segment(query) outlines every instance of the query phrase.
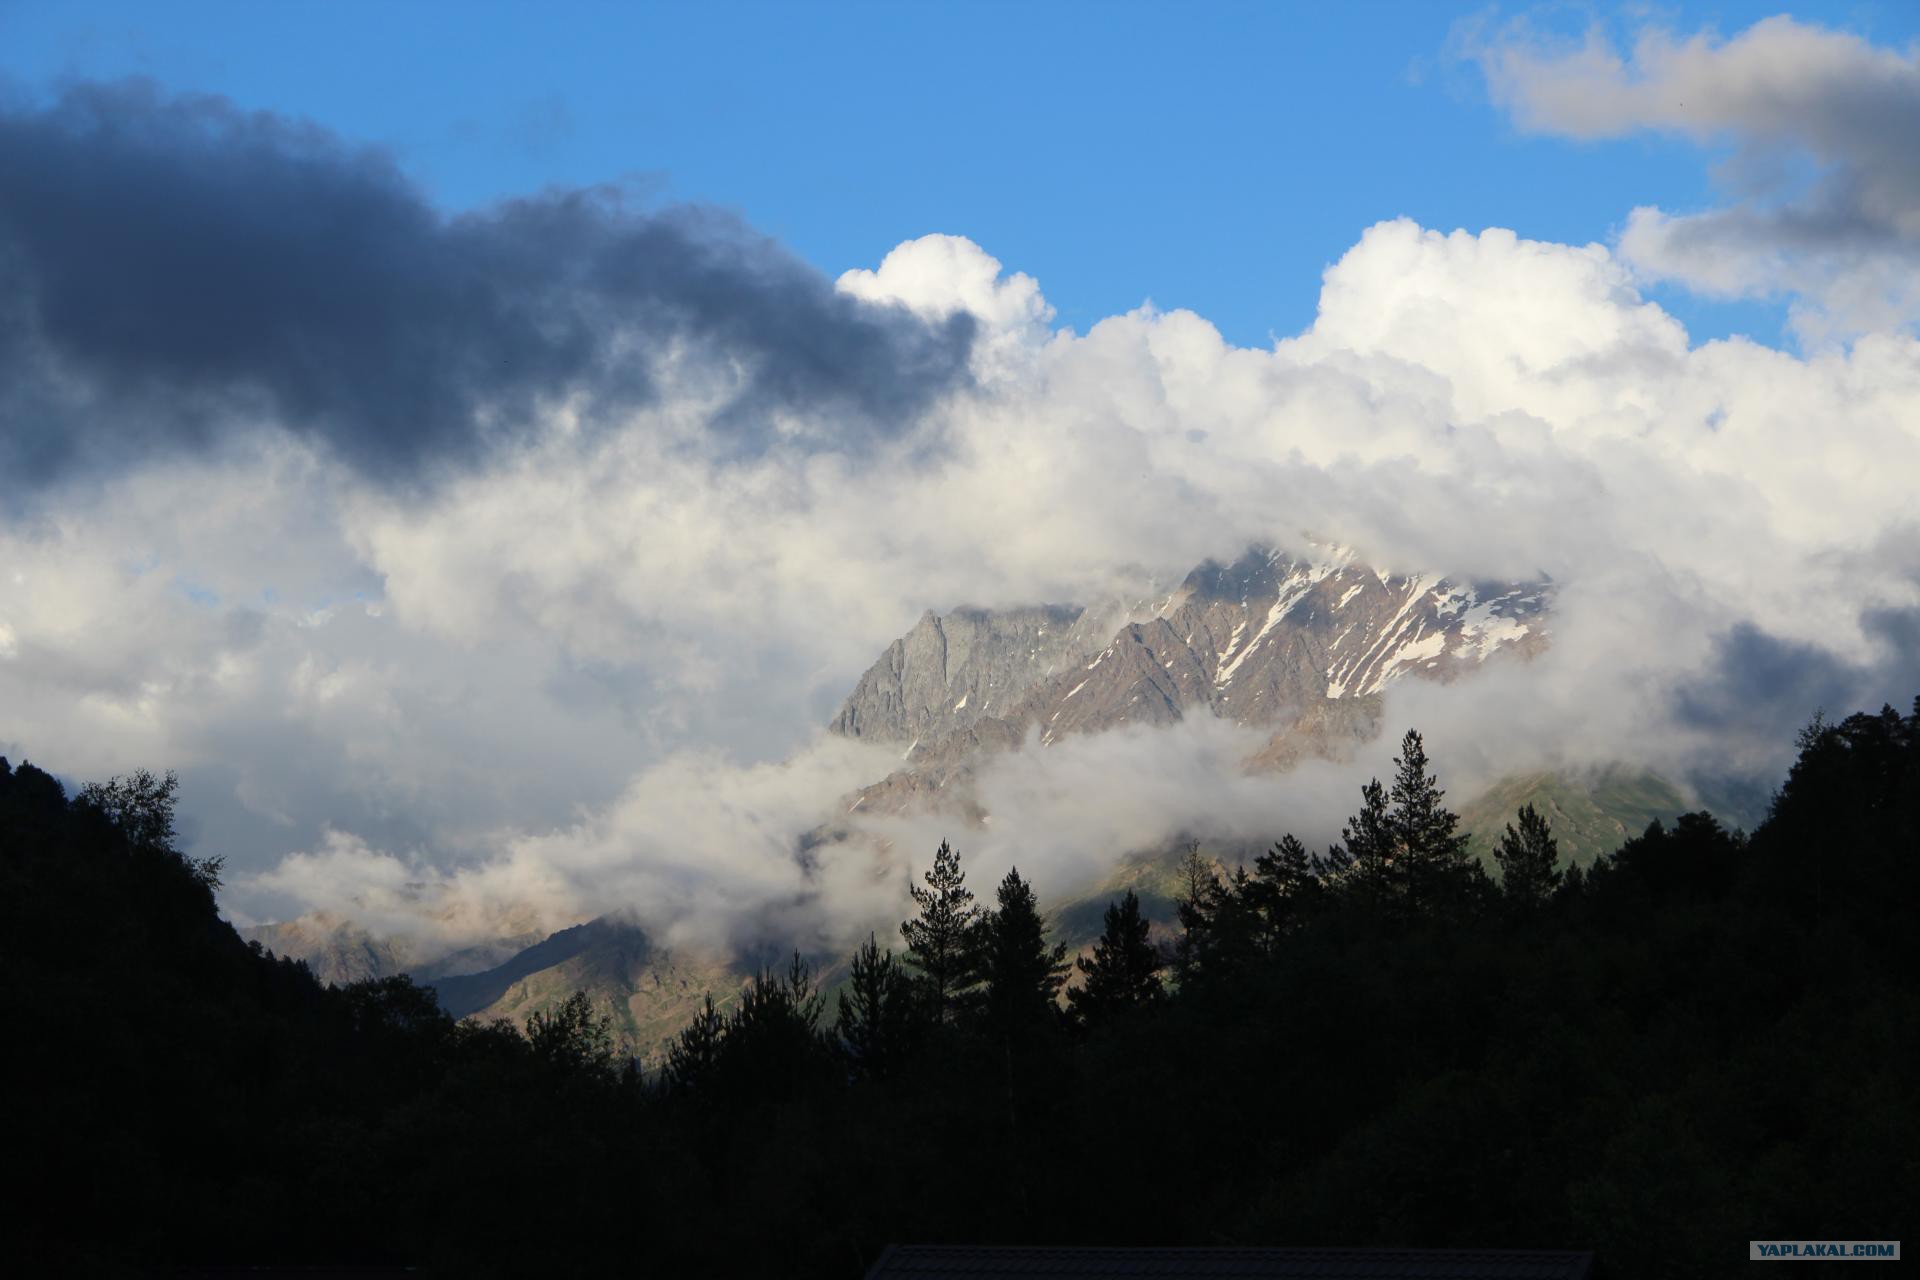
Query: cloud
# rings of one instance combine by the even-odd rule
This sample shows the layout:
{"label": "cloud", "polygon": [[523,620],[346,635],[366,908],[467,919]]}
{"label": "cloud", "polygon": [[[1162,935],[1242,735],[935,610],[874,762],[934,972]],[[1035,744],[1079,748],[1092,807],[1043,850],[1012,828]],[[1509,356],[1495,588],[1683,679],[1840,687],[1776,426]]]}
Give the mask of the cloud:
{"label": "cloud", "polygon": [[[1344,763],[1310,761],[1282,776],[1248,774],[1243,763],[1266,743],[1268,734],[1209,717],[1196,717],[1165,727],[1128,726],[1100,735],[1067,737],[1044,749],[1032,735],[1021,751],[982,762],[974,796],[991,821],[971,831],[937,814],[857,820],[857,827],[889,843],[900,866],[923,872],[940,840],[949,840],[963,853],[976,893],[984,893],[1014,866],[1047,896],[1084,892],[1128,854],[1162,847],[1180,837],[1204,841],[1276,839],[1289,830],[1318,845],[1337,837],[1366,777],[1382,772],[1389,751],[1364,753],[1367,758]],[[883,908],[901,914],[898,890]]]}
{"label": "cloud", "polygon": [[812,864],[795,855],[805,836],[837,816],[840,797],[874,776],[894,754],[884,749],[820,734],[784,761],[745,765],[714,752],[682,752],[638,773],[614,801],[572,823],[542,832],[498,832],[484,852],[450,867],[417,852],[378,851],[353,834],[328,830],[316,850],[296,852],[247,878],[244,889],[254,901],[283,915],[319,909],[355,921],[377,933],[410,937],[427,957],[514,931],[551,931],[614,911],[638,921],[663,945],[706,950],[751,949],[760,945],[838,946],[847,939],[845,921],[869,916],[901,893],[903,882],[868,845],[842,845]]}
{"label": "cloud", "polygon": [[877,305],[900,304],[933,323],[950,324],[958,316],[968,316],[980,327],[974,355],[976,366],[987,379],[1013,372],[1009,365],[1029,359],[1034,348],[1044,344],[1055,311],[1042,295],[1037,282],[1024,273],[1004,274],[1002,264],[963,236],[932,234],[902,244],[887,254],[877,270],[854,269],[844,272],[835,283],[839,292]]}
{"label": "cloud", "polygon": [[871,931],[888,937],[908,906],[907,888],[943,839],[961,848],[972,884],[983,896],[1012,866],[1050,895],[1084,892],[1126,854],[1182,837],[1241,840],[1291,830],[1320,845],[1336,837],[1364,778],[1385,771],[1389,747],[1347,764],[1312,761],[1281,778],[1248,775],[1241,766],[1267,735],[1206,717],[1161,730],[1136,728],[1039,747],[985,763],[975,794],[993,816],[985,828],[935,813],[864,820],[845,813],[845,796],[898,763],[895,751],[819,734],[783,761],[747,764],[713,752],[683,752],[640,771],[613,802],[549,832],[502,833],[483,854],[450,866],[415,851],[387,852],[350,833],[327,829],[316,845],[249,876],[239,888],[267,915],[318,911],[354,921],[377,935],[406,937],[423,960],[513,931],[553,931],[612,911],[633,919],[665,946],[750,953],[793,946],[833,954]]}
{"label": "cloud", "polygon": [[1468,37],[1464,48],[1481,63],[1493,96],[1527,130],[1594,140],[1653,130],[1732,150],[1716,174],[1735,201],[1725,207],[1681,215],[1646,206],[1633,210],[1620,239],[1621,255],[1641,273],[1717,296],[1792,296],[1802,337],[1815,341],[1910,324],[1920,317],[1920,156],[1910,142],[1920,131],[1920,53],[1881,48],[1855,35],[1781,17],[1766,18],[1727,40],[1704,32],[1683,38],[1659,27],[1643,28],[1626,56],[1597,28],[1576,43],[1549,40],[1524,23]]}
{"label": "cloud", "polygon": [[717,407],[704,423],[720,452],[753,454],[782,441],[858,449],[911,427],[931,400],[965,381],[974,320],[964,311],[930,324],[900,306],[864,304],[725,212],[692,207],[636,211],[613,190],[554,191],[449,219],[431,207],[381,151],[351,145],[312,125],[240,110],[219,97],[169,96],[147,84],[79,85],[48,106],[0,112],[0,347],[0,410],[11,425],[0,446],[0,478],[37,485],[77,469],[103,470],[167,449],[200,449],[249,425],[268,424],[320,443],[368,476],[406,479],[529,434],[556,405],[589,422],[662,400],[700,395]]}
{"label": "cloud", "polygon": [[[435,262],[403,269],[442,283],[503,255],[481,296],[508,300],[509,322],[454,317],[409,285],[362,339],[325,320],[325,295],[246,284],[281,336],[215,351],[231,307],[189,314],[179,335],[118,331],[111,307],[47,327],[45,294],[17,304],[8,360],[53,360],[26,379],[80,434],[60,466],[90,475],[0,508],[0,751],[91,778],[142,766],[181,769],[195,851],[229,856],[228,909],[254,919],[323,906],[452,939],[517,904],[547,926],[621,909],[668,936],[831,938],[898,918],[908,862],[923,864],[941,823],[871,827],[893,843],[799,847],[842,794],[895,765],[818,735],[859,673],[926,609],[1085,600],[1266,541],[1299,547],[1304,532],[1356,546],[1381,567],[1497,579],[1549,574],[1559,583],[1551,651],[1452,686],[1399,685],[1384,708],[1388,730],[1419,726],[1457,799],[1507,771],[1625,761],[1773,781],[1816,697],[1832,712],[1912,697],[1912,624],[1920,609],[1920,342],[1894,331],[1802,356],[1741,340],[1698,343],[1644,295],[1624,251],[1381,222],[1327,270],[1315,325],[1266,349],[1234,348],[1200,315],[1142,307],[1078,333],[1055,328],[1040,285],[955,235],[916,240],[830,286],[745,232],[695,241],[698,289],[685,261],[627,278],[619,246],[688,243],[675,220],[551,196],[462,222],[425,211],[380,162],[321,137],[312,166],[316,209],[351,174]],[[1128,844],[1178,830],[1325,840],[1391,751],[1277,781],[1237,775],[1244,734],[1198,719],[1171,732],[1067,742],[984,771],[992,829],[969,837],[983,879],[1012,864],[1062,893]],[[8,147],[39,129],[110,156],[161,143],[245,193],[256,127],[260,199],[278,210],[306,161],[299,127],[167,99],[88,135],[70,101],[6,120]],[[422,353],[473,324],[475,349],[510,340],[526,305],[542,320],[520,372],[380,360],[371,339]],[[318,385],[338,365],[459,411],[408,444],[369,389]],[[149,317],[178,282],[160,268],[126,285],[127,315]],[[631,348],[624,315],[649,311],[641,379],[598,371]],[[124,398],[151,386],[162,417],[142,449]],[[391,484],[380,449],[418,469],[457,459],[428,484]],[[489,405],[516,403],[511,448],[494,448]],[[274,215],[250,263],[293,252]],[[397,241],[357,233],[342,242],[367,255]],[[586,227],[584,250],[537,227]]]}
{"label": "cloud", "polygon": [[[1372,228],[1328,273],[1316,326],[1266,352],[1232,348],[1197,315],[1138,310],[1078,336],[1033,327],[1031,302],[982,323],[980,389],[941,410],[949,450],[936,466],[903,456],[851,468],[839,459],[774,457],[727,468],[671,455],[641,428],[585,444],[570,436],[445,486],[426,504],[361,492],[348,522],[357,560],[380,567],[388,618],[429,648],[536,635],[571,657],[587,690],[624,689],[659,753],[630,788],[702,799],[675,810],[685,846],[716,865],[707,893],[662,889],[652,843],[622,837],[630,800],[602,800],[588,826],[520,846],[528,866],[573,865],[572,849],[623,850],[570,882],[575,909],[630,904],[757,936],[773,918],[814,939],[886,923],[907,865],[942,837],[965,838],[983,877],[1015,864],[1055,892],[1085,884],[1107,859],[1180,831],[1258,839],[1289,829],[1324,842],[1390,752],[1277,780],[1240,777],[1247,736],[1211,721],[1040,750],[988,769],[980,785],[993,827],[960,834],[948,820],[853,822],[894,850],[878,870],[864,844],[822,851],[809,869],[779,840],[741,835],[724,798],[747,785],[740,771],[800,749],[866,663],[925,608],[1085,598],[1130,574],[1168,579],[1250,541],[1329,531],[1390,567],[1497,578],[1549,573],[1560,583],[1552,651],[1451,687],[1403,685],[1388,698],[1386,724],[1422,727],[1456,797],[1514,771],[1631,761],[1667,773],[1774,777],[1798,725],[1842,686],[1799,682],[1757,700],[1738,691],[1772,687],[1761,634],[1844,675],[1849,702],[1901,696],[1902,668],[1883,621],[1920,603],[1920,550],[1903,468],[1920,464],[1920,347],[1905,337],[1864,339],[1848,354],[1805,359],[1739,341],[1690,346],[1678,323],[1635,293],[1631,273],[1605,249],[1529,242],[1503,231],[1442,234],[1395,221]],[[933,255],[991,308],[980,250],[941,241]],[[686,741],[721,743],[735,764],[676,753]],[[1022,334],[1019,358],[992,355],[1005,333]],[[916,305],[951,305],[931,280]],[[726,849],[752,850],[751,874],[726,859]]]}

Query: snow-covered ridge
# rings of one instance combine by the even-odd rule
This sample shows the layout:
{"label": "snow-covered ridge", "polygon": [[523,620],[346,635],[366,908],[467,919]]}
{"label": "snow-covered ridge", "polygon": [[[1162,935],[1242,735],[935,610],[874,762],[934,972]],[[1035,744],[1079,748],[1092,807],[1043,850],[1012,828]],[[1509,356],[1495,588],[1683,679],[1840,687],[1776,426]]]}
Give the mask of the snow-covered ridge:
{"label": "snow-covered ridge", "polygon": [[1551,583],[1459,583],[1436,573],[1397,575],[1360,562],[1348,548],[1318,548],[1306,558],[1258,548],[1230,564],[1204,563],[1173,590],[1092,609],[1069,606],[999,612],[961,609],[943,617],[930,613],[870,669],[833,724],[836,733],[906,743],[915,767],[1017,744],[1030,728],[1047,744],[1066,734],[1096,732],[1130,723],[1166,723],[1200,711],[1256,726],[1280,724],[1316,705],[1377,694],[1403,678],[1454,680],[1507,652],[1527,656],[1544,646]]}

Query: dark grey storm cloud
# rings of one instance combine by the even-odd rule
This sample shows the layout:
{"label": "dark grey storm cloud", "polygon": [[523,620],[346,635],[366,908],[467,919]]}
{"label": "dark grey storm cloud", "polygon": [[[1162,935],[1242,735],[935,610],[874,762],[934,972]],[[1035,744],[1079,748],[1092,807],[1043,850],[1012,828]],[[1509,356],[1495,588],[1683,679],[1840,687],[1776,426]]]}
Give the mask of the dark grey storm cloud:
{"label": "dark grey storm cloud", "polygon": [[590,411],[644,405],[654,392],[654,357],[683,341],[739,376],[732,402],[716,422],[729,452],[761,448],[775,410],[831,416],[835,442],[855,443],[900,429],[940,393],[965,381],[975,325],[963,312],[942,325],[840,295],[823,275],[726,213],[697,208],[636,212],[607,190],[556,191],[448,219],[432,208],[382,151],[353,146],[314,126],[242,110],[219,98],[170,96],[143,82],[74,87],[48,107],[0,111],[0,473],[27,485],[157,449],[205,444],[239,423],[270,417],[375,474],[409,478],[436,461],[470,457],[487,442],[479,421],[511,425],[544,397],[584,394]]}
{"label": "dark grey storm cloud", "polygon": [[1920,691],[1920,609],[1874,609],[1862,614],[1862,627],[1880,653],[1877,662],[1852,664],[1820,648],[1780,639],[1751,624],[1738,624],[1716,642],[1714,662],[1704,678],[1680,692],[1675,705],[1682,722],[1715,732],[1740,731],[1750,740],[1780,739],[1802,726],[1816,708],[1836,717],[1887,702],[1900,706]]}

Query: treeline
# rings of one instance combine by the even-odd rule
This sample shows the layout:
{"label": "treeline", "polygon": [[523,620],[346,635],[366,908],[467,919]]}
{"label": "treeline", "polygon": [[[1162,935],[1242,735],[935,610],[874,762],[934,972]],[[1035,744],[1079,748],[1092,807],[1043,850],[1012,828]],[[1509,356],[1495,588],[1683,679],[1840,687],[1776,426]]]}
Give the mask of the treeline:
{"label": "treeline", "polygon": [[561,1273],[618,1265],[646,1272],[856,1276],[887,1241],[1591,1247],[1613,1276],[1696,1276],[1740,1269],[1750,1238],[1888,1238],[1920,1191],[1913,910],[1920,839],[1920,700],[1910,716],[1887,710],[1811,726],[1763,825],[1748,838],[1699,813],[1648,830],[1584,871],[1563,867],[1549,826],[1525,809],[1505,832],[1491,877],[1470,857],[1415,733],[1404,739],[1391,783],[1369,785],[1337,845],[1316,853],[1287,836],[1250,867],[1225,870],[1190,850],[1177,929],[1159,941],[1130,894],[1110,906],[1100,942],[1070,967],[1017,871],[978,901],[946,844],[923,875],[897,938],[868,940],[831,1006],[803,961],[758,975],[726,1014],[709,1002],[651,1081],[611,1055],[606,1025],[580,996],[520,1027],[453,1022],[405,978],[334,989],[240,941],[213,911],[219,869],[174,849],[171,781],[140,775],[67,798],[44,772],[0,766],[0,933],[14,1147],[37,1174],[17,1211],[25,1243],[79,1269],[135,1263],[406,1262],[463,1274]]}

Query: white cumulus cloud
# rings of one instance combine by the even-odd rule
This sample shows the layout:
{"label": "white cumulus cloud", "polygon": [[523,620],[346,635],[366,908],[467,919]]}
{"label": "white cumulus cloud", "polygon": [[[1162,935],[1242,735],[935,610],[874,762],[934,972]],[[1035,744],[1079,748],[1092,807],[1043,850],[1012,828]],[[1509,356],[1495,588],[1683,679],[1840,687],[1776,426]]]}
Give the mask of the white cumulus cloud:
{"label": "white cumulus cloud", "polygon": [[[842,442],[723,456],[701,446],[709,401],[670,382],[657,403],[589,431],[552,408],[514,448],[427,488],[386,489],[267,426],[243,449],[146,465],[50,493],[32,515],[0,522],[0,748],[87,777],[143,766],[181,768],[196,850],[230,857],[229,909],[249,919],[323,908],[457,943],[507,918],[551,927],[610,910],[633,912],[665,937],[837,939],[899,912],[908,861],[923,865],[940,823],[875,824],[892,852],[859,841],[802,852],[799,840],[895,761],[819,733],[860,671],[924,610],[1082,599],[1267,540],[1298,546],[1304,531],[1355,546],[1382,566],[1497,578],[1549,573],[1560,583],[1553,648],[1541,659],[1442,689],[1403,684],[1387,704],[1388,727],[1421,726],[1456,796],[1508,770],[1625,761],[1767,777],[1814,706],[1912,696],[1920,600],[1920,530],[1909,477],[1920,473],[1920,342],[1894,331],[1807,356],[1736,340],[1693,344],[1614,251],[1390,222],[1370,228],[1327,274],[1317,323],[1270,349],[1234,348],[1200,315],[1140,308],[1078,334],[1050,328],[1039,288],[963,240],[918,240],[840,287],[931,310],[983,307],[974,376],[883,440],[866,431]],[[1245,745],[1227,726],[1195,724],[1039,750],[982,775],[993,828],[970,836],[983,874],[1014,864],[1058,892],[1139,842],[1183,830],[1326,838],[1388,753],[1274,782],[1234,774]]]}
{"label": "white cumulus cloud", "polygon": [[1717,174],[1733,200],[1723,207],[1685,214],[1642,206],[1632,211],[1620,240],[1622,254],[1640,273],[1718,296],[1791,296],[1800,333],[1815,343],[1907,324],[1920,317],[1920,151],[1920,52],[1878,47],[1859,36],[1777,15],[1724,39],[1707,32],[1683,37],[1656,25],[1643,28],[1625,53],[1599,29],[1577,42],[1547,40],[1522,22],[1466,42],[1483,67],[1493,94],[1529,130],[1593,139],[1653,130],[1732,150]]}

